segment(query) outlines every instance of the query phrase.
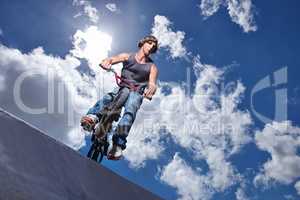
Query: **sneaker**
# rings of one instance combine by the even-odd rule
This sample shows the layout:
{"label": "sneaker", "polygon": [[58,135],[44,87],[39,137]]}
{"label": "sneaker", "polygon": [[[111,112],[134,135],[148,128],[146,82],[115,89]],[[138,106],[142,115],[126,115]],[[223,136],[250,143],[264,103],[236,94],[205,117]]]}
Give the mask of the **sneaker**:
{"label": "sneaker", "polygon": [[89,131],[90,132],[94,130],[94,128],[98,121],[98,117],[95,115],[90,114],[82,117],[80,122],[81,124],[81,125],[85,131]]}
{"label": "sneaker", "polygon": [[111,148],[111,145],[108,150],[107,157],[107,159],[112,160],[120,160],[122,157],[122,148],[119,146],[114,144],[114,146],[113,144]]}

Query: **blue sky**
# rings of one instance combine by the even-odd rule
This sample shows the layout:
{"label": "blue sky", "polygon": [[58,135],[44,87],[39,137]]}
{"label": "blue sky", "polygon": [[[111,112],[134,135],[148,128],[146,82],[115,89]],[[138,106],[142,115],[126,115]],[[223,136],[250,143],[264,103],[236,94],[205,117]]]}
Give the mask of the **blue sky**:
{"label": "blue sky", "polygon": [[[298,199],[300,194],[300,122],[299,114],[300,86],[298,77],[300,61],[298,57],[300,46],[298,36],[300,32],[298,7],[300,3],[295,0],[284,2],[277,0],[271,2],[251,0],[197,0],[191,1],[175,0],[167,0],[157,3],[145,0],[117,1],[16,1],[2,0],[0,10],[0,106],[38,127],[60,141],[85,154],[89,144],[89,137],[79,130],[79,119],[100,96],[114,87],[113,77],[97,68],[96,63],[107,56],[111,56],[123,52],[135,52],[137,41],[146,34],[153,34],[159,38],[161,48],[153,57],[159,69],[159,89],[153,102],[144,102],[129,138],[129,146],[122,161],[114,162],[104,160],[103,165],[130,180],[144,187],[165,199],[244,199]],[[26,72],[34,72],[23,83],[19,92],[24,104],[33,108],[47,107],[46,112],[34,114],[23,108],[14,92],[19,77]],[[257,85],[264,88],[251,95]],[[261,120],[257,113],[267,117],[269,121]],[[50,105],[49,94],[53,97],[54,105]],[[50,85],[54,87],[53,93],[49,93]],[[61,94],[60,85],[65,89]],[[277,85],[279,79],[284,81]]]}

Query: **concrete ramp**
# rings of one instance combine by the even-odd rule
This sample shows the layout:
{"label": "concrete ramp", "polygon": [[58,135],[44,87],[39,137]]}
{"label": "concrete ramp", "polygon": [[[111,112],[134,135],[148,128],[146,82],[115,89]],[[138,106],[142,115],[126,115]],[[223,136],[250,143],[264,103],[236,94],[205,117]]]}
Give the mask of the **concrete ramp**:
{"label": "concrete ramp", "polygon": [[61,143],[42,133],[28,124],[18,119],[6,112],[0,109],[0,200],[97,200],[127,200],[141,199],[145,200],[160,199],[159,197],[119,176],[107,169],[81,155],[75,151]]}

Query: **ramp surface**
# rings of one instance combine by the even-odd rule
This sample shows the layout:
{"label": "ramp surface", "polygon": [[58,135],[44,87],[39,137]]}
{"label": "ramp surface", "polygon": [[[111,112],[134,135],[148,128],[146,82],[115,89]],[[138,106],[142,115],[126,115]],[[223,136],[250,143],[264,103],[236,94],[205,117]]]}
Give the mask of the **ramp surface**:
{"label": "ramp surface", "polygon": [[160,199],[159,197],[119,176],[107,169],[81,155],[77,152],[57,141],[42,133],[28,124],[20,120],[0,109],[0,200],[97,200],[112,200],[117,199],[127,200],[141,199],[145,200]]}

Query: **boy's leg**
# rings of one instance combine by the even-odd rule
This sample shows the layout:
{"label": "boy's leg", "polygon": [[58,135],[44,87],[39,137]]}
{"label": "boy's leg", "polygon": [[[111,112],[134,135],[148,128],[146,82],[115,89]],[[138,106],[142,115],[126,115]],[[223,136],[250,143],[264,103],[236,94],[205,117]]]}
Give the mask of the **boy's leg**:
{"label": "boy's leg", "polygon": [[112,102],[114,98],[117,94],[119,90],[119,88],[115,88],[113,91],[108,93],[103,96],[103,98],[96,102],[96,104],[88,110],[87,115],[91,114],[94,115],[98,115],[101,111],[105,105],[107,105]]}
{"label": "boy's leg", "polygon": [[95,125],[99,120],[100,116],[100,113],[104,106],[107,105],[112,102],[115,96],[117,95],[119,88],[115,88],[113,91],[104,95],[103,98],[98,101],[97,101],[95,105],[89,109],[86,115],[82,117],[81,121],[81,125],[85,131],[92,131]]}
{"label": "boy's leg", "polygon": [[128,88],[124,87],[119,90],[119,92],[113,97],[113,102],[109,104],[104,106],[102,110],[100,111],[99,116],[100,123],[97,123],[94,129],[94,133],[97,138],[101,138],[106,135],[106,133],[110,131],[112,126],[113,121],[118,121],[120,117],[122,107],[123,107],[129,95],[130,91]]}
{"label": "boy's leg", "polygon": [[128,135],[131,127],[135,119],[137,112],[141,105],[143,100],[143,96],[137,92],[130,92],[129,96],[125,104],[125,110],[123,115],[118,125],[115,133],[113,136],[113,148],[109,153],[112,160],[118,156],[114,156],[117,150],[116,148],[121,148],[119,149],[124,150],[126,147],[126,142],[127,142],[126,138]]}

